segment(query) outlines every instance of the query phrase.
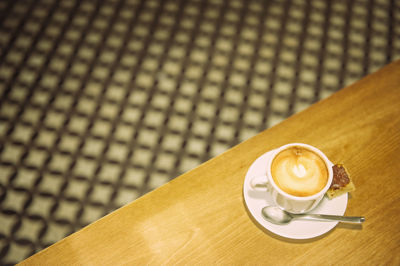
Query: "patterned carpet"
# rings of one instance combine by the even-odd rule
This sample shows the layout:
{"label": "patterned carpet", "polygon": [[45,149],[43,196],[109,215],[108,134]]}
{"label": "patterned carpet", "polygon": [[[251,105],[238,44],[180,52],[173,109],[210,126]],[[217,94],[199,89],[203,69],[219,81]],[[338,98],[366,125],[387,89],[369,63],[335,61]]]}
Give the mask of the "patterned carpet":
{"label": "patterned carpet", "polygon": [[125,0],[93,1],[64,0],[16,1],[0,1],[0,264],[14,264],[52,244],[68,235],[254,135],[400,57],[400,2],[394,0],[346,1],[289,0],[275,1],[208,0],[198,1]]}

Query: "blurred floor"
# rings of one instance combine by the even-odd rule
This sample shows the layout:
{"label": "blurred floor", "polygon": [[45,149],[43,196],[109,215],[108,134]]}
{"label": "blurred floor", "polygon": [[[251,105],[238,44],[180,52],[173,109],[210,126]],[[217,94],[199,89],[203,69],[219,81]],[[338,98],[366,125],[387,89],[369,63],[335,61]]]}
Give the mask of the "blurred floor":
{"label": "blurred floor", "polygon": [[400,2],[392,0],[346,1],[266,1],[214,0],[205,1],[117,0],[101,1],[42,0],[38,1],[0,1],[0,264],[16,263],[103,216],[254,135],[400,57]]}

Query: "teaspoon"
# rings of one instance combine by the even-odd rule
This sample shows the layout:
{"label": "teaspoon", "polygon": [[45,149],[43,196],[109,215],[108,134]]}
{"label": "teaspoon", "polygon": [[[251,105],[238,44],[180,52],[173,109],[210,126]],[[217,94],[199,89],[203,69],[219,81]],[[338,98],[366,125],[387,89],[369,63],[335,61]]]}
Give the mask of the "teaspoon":
{"label": "teaspoon", "polygon": [[268,221],[272,223],[283,225],[289,223],[293,219],[302,219],[322,221],[338,221],[342,222],[359,224],[365,221],[364,217],[339,216],[337,215],[313,214],[293,214],[279,208],[275,206],[267,206],[262,209],[262,216]]}

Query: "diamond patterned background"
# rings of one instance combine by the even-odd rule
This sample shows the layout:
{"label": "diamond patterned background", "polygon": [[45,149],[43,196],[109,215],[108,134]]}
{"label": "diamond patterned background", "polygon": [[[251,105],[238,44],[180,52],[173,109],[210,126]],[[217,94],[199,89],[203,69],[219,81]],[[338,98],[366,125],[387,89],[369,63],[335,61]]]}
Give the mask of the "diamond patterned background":
{"label": "diamond patterned background", "polygon": [[278,1],[206,0],[202,1],[120,0],[94,1],[63,0],[15,1],[0,1],[0,264],[14,264],[50,245],[120,207],[273,125],[371,72],[400,57],[400,3],[394,0],[320,1],[314,0]]}

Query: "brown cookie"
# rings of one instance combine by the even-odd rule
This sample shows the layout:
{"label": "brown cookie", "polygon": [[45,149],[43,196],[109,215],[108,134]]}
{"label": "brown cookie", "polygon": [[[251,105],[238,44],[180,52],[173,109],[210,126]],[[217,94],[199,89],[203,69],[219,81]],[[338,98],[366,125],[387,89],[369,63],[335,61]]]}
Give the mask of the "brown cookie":
{"label": "brown cookie", "polygon": [[352,181],[348,172],[342,164],[337,164],[332,167],[333,171],[333,178],[332,183],[326,194],[331,199],[341,195],[345,193],[354,191],[355,189],[354,183]]}

